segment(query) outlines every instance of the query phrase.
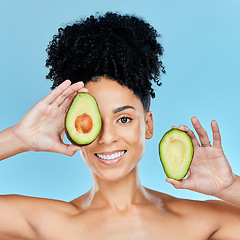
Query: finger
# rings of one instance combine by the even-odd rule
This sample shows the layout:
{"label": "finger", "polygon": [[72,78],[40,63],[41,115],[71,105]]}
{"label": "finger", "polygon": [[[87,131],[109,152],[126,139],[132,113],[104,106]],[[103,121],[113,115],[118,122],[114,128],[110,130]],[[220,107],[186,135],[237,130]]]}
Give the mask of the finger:
{"label": "finger", "polygon": [[198,147],[200,146],[198,141],[194,133],[186,126],[181,125],[180,124],[179,129],[187,133],[191,140],[193,144],[193,147]]}
{"label": "finger", "polygon": [[88,91],[88,89],[84,87],[78,90],[79,94],[81,92],[87,93]]}
{"label": "finger", "polygon": [[187,133],[189,136],[193,144],[193,147],[199,147],[200,145],[193,131],[191,130],[187,127],[186,126],[187,130]]}
{"label": "finger", "polygon": [[56,100],[52,102],[57,105],[58,106],[59,106],[63,103],[65,99],[74,93],[79,91],[84,86],[83,82],[77,82],[70,86],[55,99]]}
{"label": "finger", "polygon": [[211,123],[211,126],[213,134],[213,146],[218,148],[222,148],[221,137],[218,124],[217,123],[214,119]]}
{"label": "finger", "polygon": [[197,133],[199,137],[199,139],[201,143],[201,145],[208,146],[210,146],[209,138],[207,133],[205,129],[202,126],[199,121],[196,117],[191,118],[192,124]]}
{"label": "finger", "polygon": [[82,149],[82,148],[77,146],[65,144],[57,144],[55,147],[54,151],[58,153],[60,153],[68,156],[72,156],[78,151]]}
{"label": "finger", "polygon": [[71,81],[70,80],[66,80],[62,83],[56,88],[49,93],[43,100],[45,103],[50,104],[61,94],[71,85]]}
{"label": "finger", "polygon": [[193,186],[191,182],[188,179],[176,180],[169,178],[167,178],[166,181],[167,182],[171,184],[177,189],[186,189],[193,190]]}
{"label": "finger", "polygon": [[68,109],[70,105],[73,101],[74,99],[78,94],[78,92],[75,92],[69,96],[66,98],[65,98],[63,102],[60,106],[60,107],[66,111],[66,109]]}
{"label": "finger", "polygon": [[66,97],[61,105],[61,109],[62,107],[65,111],[66,113],[66,111],[69,107],[69,106],[73,101],[76,96],[80,93],[87,93],[88,91],[89,90],[85,88],[81,88],[80,90],[71,94],[70,96]]}

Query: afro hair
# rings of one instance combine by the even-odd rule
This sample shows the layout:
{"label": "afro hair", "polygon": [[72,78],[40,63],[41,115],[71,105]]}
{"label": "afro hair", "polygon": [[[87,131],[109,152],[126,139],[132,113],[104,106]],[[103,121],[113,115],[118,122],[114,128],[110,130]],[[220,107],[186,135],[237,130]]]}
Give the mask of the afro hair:
{"label": "afro hair", "polygon": [[49,44],[46,50],[48,55],[46,62],[46,66],[50,69],[46,78],[53,81],[52,90],[65,80],[70,79],[72,83],[81,81],[86,82],[96,80],[100,75],[117,81],[132,90],[140,99],[146,112],[148,111],[150,102],[150,95],[153,99],[155,95],[152,85],[153,82],[160,86],[160,72],[166,73],[160,58],[163,54],[163,47],[158,41],[159,34],[153,27],[142,19],[131,15],[121,15],[117,13],[108,12],[101,16],[91,16],[82,20],[58,29],[58,34],[53,36],[53,40]]}

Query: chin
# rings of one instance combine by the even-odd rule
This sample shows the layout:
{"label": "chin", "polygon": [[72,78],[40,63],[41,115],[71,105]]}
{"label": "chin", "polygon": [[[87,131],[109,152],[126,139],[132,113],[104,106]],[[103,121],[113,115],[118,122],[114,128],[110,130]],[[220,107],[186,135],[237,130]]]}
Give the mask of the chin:
{"label": "chin", "polygon": [[110,183],[117,183],[125,180],[133,174],[135,175],[136,170],[137,172],[137,165],[138,167],[137,163],[136,165],[126,168],[118,167],[120,168],[110,169],[111,168],[105,169],[98,169],[98,172],[95,168],[95,171],[91,171],[92,176],[94,180],[107,182]]}

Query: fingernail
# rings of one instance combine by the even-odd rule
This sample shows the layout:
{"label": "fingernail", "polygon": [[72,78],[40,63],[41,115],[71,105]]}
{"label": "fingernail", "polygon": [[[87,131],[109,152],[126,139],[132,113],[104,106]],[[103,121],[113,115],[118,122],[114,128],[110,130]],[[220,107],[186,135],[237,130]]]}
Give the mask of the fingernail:
{"label": "fingernail", "polygon": [[88,89],[84,88],[82,88],[77,91],[79,92],[88,92]]}

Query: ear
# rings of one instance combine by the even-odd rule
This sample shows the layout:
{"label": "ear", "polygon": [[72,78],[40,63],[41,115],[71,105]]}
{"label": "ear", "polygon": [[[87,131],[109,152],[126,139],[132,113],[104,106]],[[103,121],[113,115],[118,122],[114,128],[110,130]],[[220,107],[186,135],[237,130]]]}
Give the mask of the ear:
{"label": "ear", "polygon": [[145,138],[147,139],[151,139],[153,135],[153,115],[151,111],[148,111],[146,114],[146,123]]}

